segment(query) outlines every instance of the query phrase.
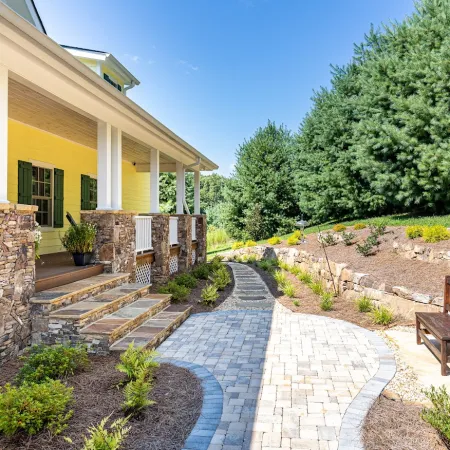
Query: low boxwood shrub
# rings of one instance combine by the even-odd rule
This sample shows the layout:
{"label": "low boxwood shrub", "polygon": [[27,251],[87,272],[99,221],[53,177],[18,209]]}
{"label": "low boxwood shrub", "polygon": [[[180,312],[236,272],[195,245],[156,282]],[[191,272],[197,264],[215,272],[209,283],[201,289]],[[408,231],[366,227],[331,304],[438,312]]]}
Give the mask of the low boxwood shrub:
{"label": "low boxwood shrub", "polygon": [[450,239],[450,234],[449,230],[445,227],[441,225],[435,225],[433,226],[429,226],[423,227],[423,238],[425,242],[432,243]]}
{"label": "low boxwood shrub", "polygon": [[414,238],[422,237],[424,226],[414,225],[412,226],[408,226],[405,231],[406,235],[409,239],[416,239]]}
{"label": "low boxwood shrub", "polygon": [[268,244],[272,245],[276,245],[281,243],[281,238],[276,236],[273,237],[268,239]]}
{"label": "low boxwood shrub", "polygon": [[162,286],[158,289],[158,293],[167,294],[171,294],[171,300],[175,302],[181,302],[187,300],[191,291],[188,287],[181,285],[177,284],[177,282],[172,280],[167,283],[166,285]]}
{"label": "low boxwood shrub", "polygon": [[373,306],[373,302],[371,298],[366,296],[363,296],[355,300],[356,307],[360,313],[370,312],[371,311]]}
{"label": "low boxwood shrub", "polygon": [[257,245],[257,242],[252,240],[247,240],[245,243],[245,247],[253,247]]}
{"label": "low boxwood shrub", "polygon": [[218,289],[214,284],[207,284],[203,289],[201,293],[201,297],[203,301],[205,304],[210,306],[214,304],[219,296]]}
{"label": "low boxwood shrub", "polygon": [[424,393],[431,403],[433,407],[424,408],[421,414],[422,418],[436,429],[449,441],[450,439],[450,398],[444,385],[437,389],[432,385],[431,388],[423,391]]}
{"label": "low boxwood shrub", "polygon": [[355,229],[353,230],[358,230],[365,229],[367,227],[366,224],[362,223],[356,223],[353,228]]}
{"label": "low boxwood shrub", "polygon": [[333,226],[333,231],[338,232],[340,232],[345,231],[347,227],[345,225],[341,224],[337,224]]}
{"label": "low boxwood shrub", "polygon": [[392,310],[384,305],[379,305],[381,306],[373,306],[371,313],[372,319],[375,324],[383,325],[386,326],[393,322],[394,318],[394,314]]}
{"label": "low boxwood shrub", "polygon": [[155,369],[159,367],[159,363],[154,360],[158,354],[154,350],[150,350],[140,347],[135,346],[133,341],[128,347],[127,350],[120,355],[120,363],[117,364],[116,369],[121,372],[127,375],[127,382],[136,381],[143,373],[146,378],[151,378]]}
{"label": "low boxwood shrub", "polygon": [[184,286],[191,289],[196,287],[197,285],[197,280],[193,275],[186,273],[185,273],[177,275],[174,279],[174,280],[178,285],[183,286]]}
{"label": "low boxwood shrub", "polygon": [[287,239],[287,244],[291,246],[292,245],[297,245],[299,240],[298,239],[298,238],[293,235],[291,236]]}
{"label": "low boxwood shrub", "polygon": [[29,435],[33,435],[47,428],[52,434],[60,434],[67,426],[67,422],[73,414],[72,410],[66,410],[72,401],[73,395],[72,393],[73,389],[66,386],[59,380],[49,380],[42,383],[26,383],[18,387],[14,387],[8,384],[0,388],[0,433],[5,434],[7,436],[12,436],[19,432],[23,432]]}
{"label": "low boxwood shrub", "polygon": [[213,273],[210,278],[212,282],[217,288],[219,290],[224,290],[227,285],[231,283],[231,277],[229,273],[229,272],[225,266],[221,266],[220,268],[213,272]]}
{"label": "low boxwood shrub", "polygon": [[202,264],[198,264],[192,271],[192,274],[195,278],[207,280],[209,276],[211,271],[211,267],[208,264],[204,263],[200,263]]}
{"label": "low boxwood shrub", "polygon": [[303,232],[300,230],[295,230],[292,235],[294,237],[298,240],[301,240],[303,237]]}
{"label": "low boxwood shrub", "polygon": [[323,292],[321,296],[320,307],[323,311],[328,311],[332,310],[333,306],[333,294],[329,292]]}
{"label": "low boxwood shrub", "polygon": [[241,241],[237,241],[233,243],[231,247],[233,251],[234,250],[235,250],[243,248],[245,245],[245,243]]}
{"label": "low boxwood shrub", "polygon": [[69,347],[64,345],[47,346],[43,345],[33,345],[26,356],[21,357],[24,363],[16,378],[17,384],[28,383],[42,383],[49,379],[57,379],[72,375],[89,367],[89,361],[86,346]]}

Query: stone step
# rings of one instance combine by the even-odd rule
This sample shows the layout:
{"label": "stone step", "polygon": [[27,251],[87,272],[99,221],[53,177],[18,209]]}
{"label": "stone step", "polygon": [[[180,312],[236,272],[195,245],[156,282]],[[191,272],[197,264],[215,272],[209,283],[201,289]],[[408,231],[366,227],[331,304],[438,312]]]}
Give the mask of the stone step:
{"label": "stone step", "polygon": [[171,295],[167,294],[148,294],[143,297],[111,314],[105,316],[81,329],[79,333],[83,336],[83,340],[95,353],[107,352],[109,345],[121,338],[142,324],[147,320],[169,306]]}
{"label": "stone step", "polygon": [[154,348],[167,338],[172,332],[188,318],[193,306],[175,304],[168,307],[148,320],[121,339],[112,344],[109,348],[110,351],[123,351],[127,349],[130,343],[134,342],[136,346],[147,348]]}
{"label": "stone step", "polygon": [[128,282],[131,274],[123,273],[108,274],[104,273],[64,285],[46,290],[36,293],[34,297],[29,300],[32,305],[32,310],[34,314],[48,315],[51,312],[64,307],[94,296]]}

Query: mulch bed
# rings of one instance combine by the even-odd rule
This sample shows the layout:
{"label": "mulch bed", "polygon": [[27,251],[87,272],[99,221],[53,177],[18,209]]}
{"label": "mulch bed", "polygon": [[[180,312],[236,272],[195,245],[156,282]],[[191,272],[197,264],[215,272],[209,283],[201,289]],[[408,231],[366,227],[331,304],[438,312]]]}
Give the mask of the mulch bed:
{"label": "mulch bed", "polygon": [[[356,308],[354,302],[345,299],[340,296],[334,298],[334,303],[332,311],[323,311],[320,307],[320,297],[312,292],[310,288],[301,282],[293,275],[285,271],[287,278],[294,284],[296,291],[295,298],[290,298],[286,296],[278,289],[277,284],[272,275],[253,264],[252,266],[260,275],[277,301],[292,311],[298,313],[311,314],[323,316],[347,321],[371,330],[386,329],[387,327],[373,323],[369,314],[365,313],[360,313]],[[412,321],[407,320],[402,317],[396,317],[395,321],[390,324],[389,327],[401,325],[413,325]],[[293,300],[298,300],[300,306],[295,306]]]}
{"label": "mulch bed", "polygon": [[[342,243],[326,247],[326,251],[330,260],[339,263],[347,263],[350,268],[356,271],[368,274],[381,282],[385,282],[393,286],[404,286],[416,292],[435,295],[442,294],[443,290],[444,277],[450,273],[450,268],[443,264],[439,264],[423,261],[406,259],[393,252],[393,243],[394,237],[401,242],[409,241],[405,236],[404,227],[387,227],[387,233],[380,238],[381,243],[376,254],[366,257],[357,253],[355,245],[346,246]],[[305,251],[318,257],[324,257],[324,251],[315,234],[311,234],[306,237],[307,242],[293,247]],[[409,242],[430,246],[441,250],[445,248],[450,249],[450,240],[434,244],[425,244],[420,238]],[[347,231],[352,231],[357,235],[356,242],[360,242],[366,238],[370,232],[367,228],[356,232],[350,226]],[[274,247],[286,247],[285,242]]]}
{"label": "mulch bed", "polygon": [[[169,364],[162,364],[155,372],[154,387],[149,397],[157,403],[149,407],[139,419],[132,419],[129,423],[132,428],[124,443],[123,450],[180,450],[193,428],[200,414],[203,398],[203,393],[200,380],[186,369]],[[124,375],[115,369],[119,355],[111,355],[106,357],[91,356],[91,368],[66,380],[67,384],[74,388],[75,403],[72,408],[75,412],[69,422],[69,426],[60,436],[52,436],[45,431],[33,437],[21,436],[13,440],[0,436],[0,450],[70,450],[81,448],[89,425],[98,424],[101,419],[111,414],[111,420],[124,416],[121,410],[123,399],[122,388],[117,387],[124,379]],[[16,360],[7,363],[0,368],[0,384],[2,385],[13,379],[21,363]],[[64,440],[63,436],[70,437],[74,444],[70,444]]]}
{"label": "mulch bed", "polygon": [[[188,299],[188,300],[182,304],[188,304],[192,306],[191,314],[202,313],[207,312],[211,312],[222,303],[226,300],[226,299],[231,293],[234,287],[234,279],[233,274],[230,268],[227,265],[226,267],[230,274],[232,282],[222,291],[219,291],[219,297],[216,301],[214,305],[210,306],[201,303],[201,292],[208,282],[207,280],[199,280],[196,288],[192,289]],[[156,283],[152,285],[150,292],[156,293],[161,285]]]}
{"label": "mulch bed", "polygon": [[436,430],[427,423],[421,419],[420,414],[422,407],[408,404],[403,402],[390,400],[381,395],[369,412],[365,420],[363,428],[363,435],[364,449],[369,450],[444,450],[448,448],[443,442]]}

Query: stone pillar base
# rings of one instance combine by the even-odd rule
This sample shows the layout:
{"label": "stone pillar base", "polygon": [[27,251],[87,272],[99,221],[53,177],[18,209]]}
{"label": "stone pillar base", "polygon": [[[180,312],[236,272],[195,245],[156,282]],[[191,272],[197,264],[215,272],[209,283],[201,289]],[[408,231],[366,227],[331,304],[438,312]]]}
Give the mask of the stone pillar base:
{"label": "stone pillar base", "polygon": [[166,282],[168,279],[170,274],[169,267],[170,252],[169,229],[170,214],[150,214],[152,217],[152,245],[154,252],[154,261],[152,267],[152,280],[159,282]]}
{"label": "stone pillar base", "polygon": [[178,240],[180,247],[180,251],[178,255],[178,267],[179,271],[185,271],[189,269],[192,265],[192,216],[185,214],[178,215],[174,215],[178,218]]}
{"label": "stone pillar base", "polygon": [[199,263],[206,262],[207,256],[206,258],[207,250],[207,224],[206,215],[193,215],[193,217],[196,217],[196,227],[197,249],[196,248],[197,256],[197,262]]}

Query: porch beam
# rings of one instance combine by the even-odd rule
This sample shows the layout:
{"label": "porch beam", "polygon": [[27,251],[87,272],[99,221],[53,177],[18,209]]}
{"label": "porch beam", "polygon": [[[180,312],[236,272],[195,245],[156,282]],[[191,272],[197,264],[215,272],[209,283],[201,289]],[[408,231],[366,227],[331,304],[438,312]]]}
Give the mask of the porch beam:
{"label": "porch beam", "polygon": [[4,66],[0,64],[0,203],[9,203],[7,197],[7,187],[8,183],[7,179],[8,171],[8,69]]}
{"label": "porch beam", "polygon": [[111,207],[115,210],[122,210],[122,134],[121,130],[115,127],[111,127]]}
{"label": "porch beam", "polygon": [[160,213],[159,197],[159,193],[160,163],[160,154],[159,150],[151,148],[150,165],[150,213]]}
{"label": "porch beam", "polygon": [[194,174],[194,214],[200,214],[200,171],[195,171]]}
{"label": "porch beam", "polygon": [[176,214],[183,214],[184,210],[184,204],[183,204],[185,188],[185,171],[184,166],[181,162],[177,162],[176,165]]}
{"label": "porch beam", "polygon": [[112,157],[111,153],[111,124],[103,122],[98,122],[97,139],[97,174],[98,178],[97,195],[97,204],[98,202],[97,210],[111,210],[112,206],[111,199],[112,199],[111,186],[111,161]]}

